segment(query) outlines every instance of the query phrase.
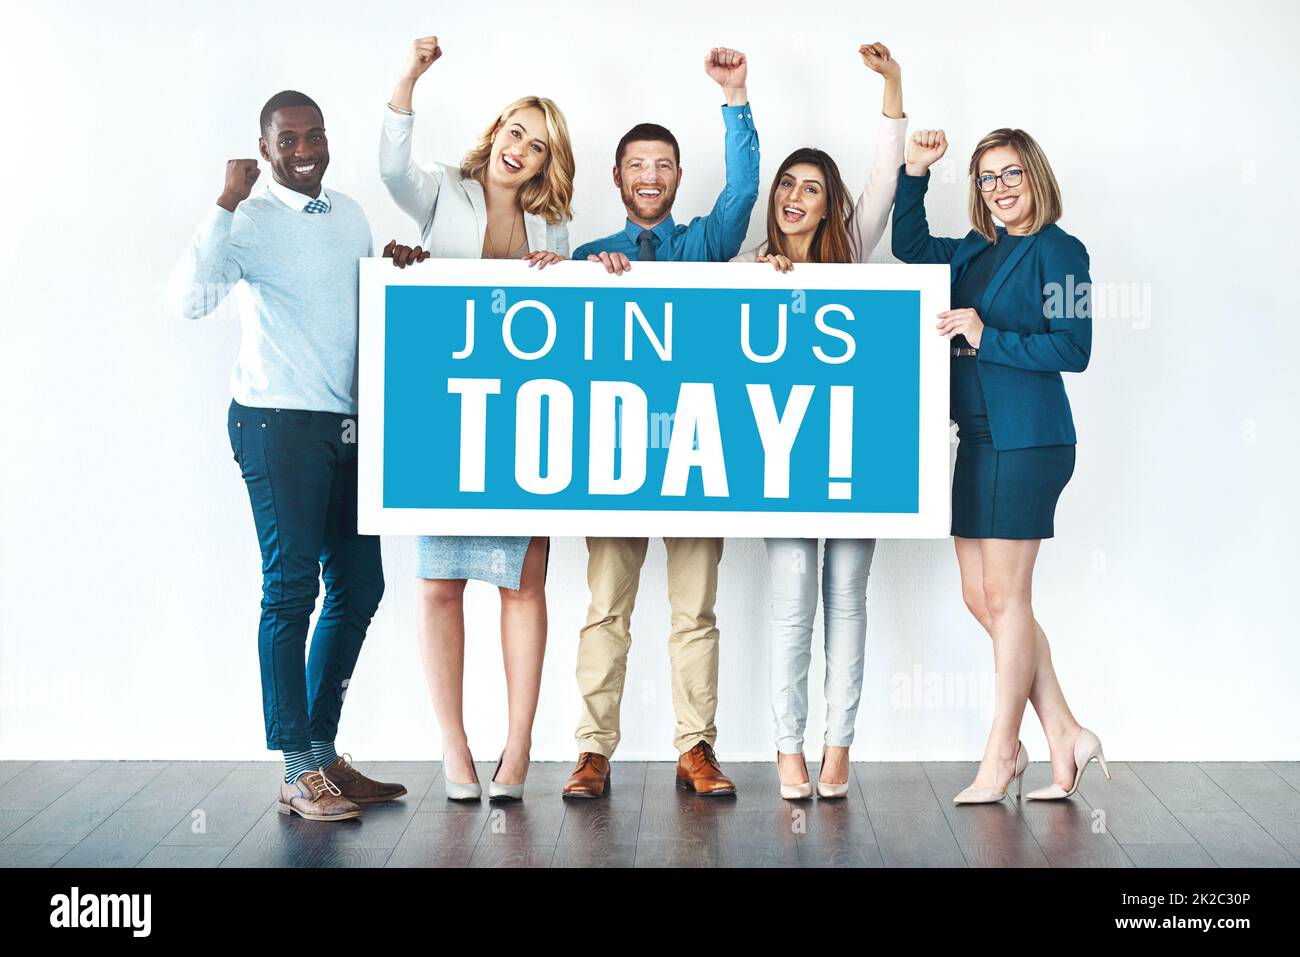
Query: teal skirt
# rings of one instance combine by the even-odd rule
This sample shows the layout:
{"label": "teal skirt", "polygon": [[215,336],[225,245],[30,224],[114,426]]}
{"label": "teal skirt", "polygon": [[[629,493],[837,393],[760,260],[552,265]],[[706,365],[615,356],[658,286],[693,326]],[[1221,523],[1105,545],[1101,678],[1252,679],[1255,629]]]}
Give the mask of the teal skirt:
{"label": "teal skirt", "polygon": [[1075,462],[1075,445],[1058,445],[998,451],[987,437],[980,439],[962,437],[960,431],[952,494],[952,536],[965,538],[1046,539],[1054,536],[1054,512],[1060,495],[1073,473]]}
{"label": "teal skirt", "polygon": [[1053,538],[1055,506],[1075,467],[1075,448],[1074,444],[1045,446],[999,451],[993,447],[975,356],[961,356],[951,359],[951,415],[958,425],[958,447],[953,481],[951,535],[965,538],[1042,539]]}

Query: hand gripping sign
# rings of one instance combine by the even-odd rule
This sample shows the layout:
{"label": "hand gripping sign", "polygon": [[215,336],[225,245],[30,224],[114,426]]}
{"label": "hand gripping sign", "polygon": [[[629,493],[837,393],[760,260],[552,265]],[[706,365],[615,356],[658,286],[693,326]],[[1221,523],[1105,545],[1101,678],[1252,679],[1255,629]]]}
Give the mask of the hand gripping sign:
{"label": "hand gripping sign", "polygon": [[784,275],[765,264],[638,263],[618,277],[591,263],[563,262],[539,272],[521,261],[431,260],[399,272],[386,259],[361,261],[359,524],[364,533],[752,537],[941,537],[949,534],[948,342],[935,331],[936,314],[948,307],[949,272],[946,266],[800,264]]}

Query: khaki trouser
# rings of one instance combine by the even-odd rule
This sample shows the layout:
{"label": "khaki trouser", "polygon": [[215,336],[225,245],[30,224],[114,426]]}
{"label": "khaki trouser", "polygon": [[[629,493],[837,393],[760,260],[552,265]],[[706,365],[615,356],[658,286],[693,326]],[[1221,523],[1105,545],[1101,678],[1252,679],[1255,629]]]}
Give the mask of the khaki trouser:
{"label": "khaki trouser", "polygon": [[[588,579],[591,596],[587,622],[580,633],[577,667],[578,685],[583,698],[583,709],[576,736],[579,750],[612,756],[620,739],[620,707],[631,640],[630,623],[648,544],[648,538],[588,538]],[[682,754],[702,740],[714,745],[718,673],[718,633],[714,608],[723,540],[710,538],[666,538],[668,587],[671,616],[669,647],[672,676],[672,696],[676,720],[674,746]]]}

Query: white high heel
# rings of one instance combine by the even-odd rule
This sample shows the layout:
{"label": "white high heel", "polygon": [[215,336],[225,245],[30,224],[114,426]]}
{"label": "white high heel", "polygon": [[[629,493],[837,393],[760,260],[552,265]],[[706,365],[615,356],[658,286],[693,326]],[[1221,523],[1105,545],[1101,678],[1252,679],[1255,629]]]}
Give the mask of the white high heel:
{"label": "white high heel", "polygon": [[1088,729],[1082,727],[1075,741],[1073,750],[1076,769],[1074,780],[1068,792],[1054,782],[1047,786],[1030,792],[1025,797],[1029,800],[1054,800],[1068,798],[1075,794],[1083,774],[1090,762],[1095,758],[1098,762],[1106,779],[1112,780],[1105,761],[1101,743],[1098,737]]}
{"label": "white high heel", "polygon": [[520,782],[516,784],[509,784],[501,783],[496,780],[496,775],[499,771],[504,758],[504,750],[488,786],[489,800],[505,800],[520,801],[523,797],[525,782]]}
{"label": "white high heel", "polygon": [[[449,778],[446,771],[446,763],[444,756],[443,767],[443,776],[446,799],[456,801],[477,801],[481,799],[482,791],[481,785],[477,780],[468,783],[456,782]],[[473,768],[473,762],[471,757],[471,768]]]}
{"label": "white high heel", "polygon": [[[824,782],[820,779],[820,767],[819,770],[819,778],[817,784],[817,792],[821,798],[837,799],[846,797],[850,785],[847,781],[840,784],[835,784]],[[824,746],[822,754],[821,765],[824,766],[825,761],[826,747]]]}
{"label": "white high heel", "polygon": [[[780,797],[785,800],[802,800],[810,798],[813,792],[813,787],[810,781],[806,780],[801,783],[794,785],[780,784]],[[808,775],[805,760],[804,767],[805,779]]]}
{"label": "white high heel", "polygon": [[1023,743],[1018,740],[1015,761],[1015,772],[1005,788],[1000,790],[988,787],[969,786],[952,798],[954,804],[996,803],[1004,799],[1012,780],[1016,785],[1016,798],[1020,800],[1024,774],[1029,762]]}

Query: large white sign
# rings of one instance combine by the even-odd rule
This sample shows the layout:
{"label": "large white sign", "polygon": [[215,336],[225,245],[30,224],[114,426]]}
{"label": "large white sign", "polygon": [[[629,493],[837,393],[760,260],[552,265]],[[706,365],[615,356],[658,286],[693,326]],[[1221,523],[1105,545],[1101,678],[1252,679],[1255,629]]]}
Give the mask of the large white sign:
{"label": "large white sign", "polygon": [[798,265],[784,276],[765,264],[638,263],[620,277],[586,262],[563,262],[540,271],[514,261],[432,260],[401,270],[380,258],[361,263],[360,413],[360,528],[365,533],[660,536],[939,537],[949,534],[949,344],[935,329],[937,314],[948,307],[949,269],[940,265]]}

